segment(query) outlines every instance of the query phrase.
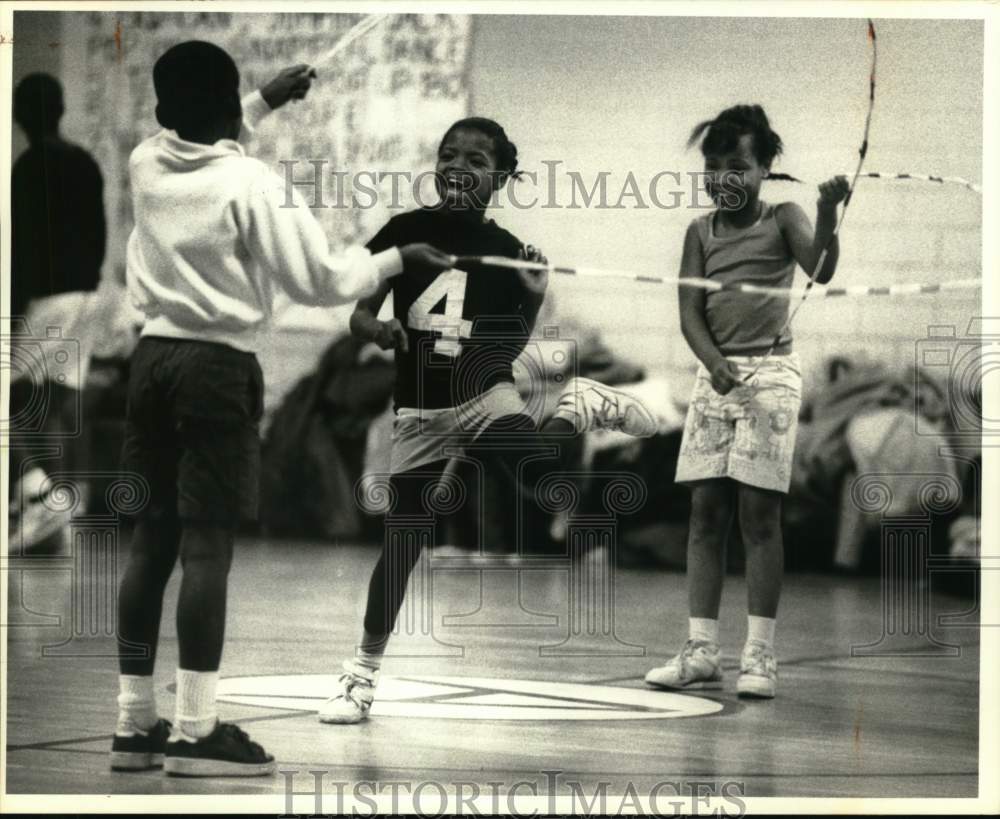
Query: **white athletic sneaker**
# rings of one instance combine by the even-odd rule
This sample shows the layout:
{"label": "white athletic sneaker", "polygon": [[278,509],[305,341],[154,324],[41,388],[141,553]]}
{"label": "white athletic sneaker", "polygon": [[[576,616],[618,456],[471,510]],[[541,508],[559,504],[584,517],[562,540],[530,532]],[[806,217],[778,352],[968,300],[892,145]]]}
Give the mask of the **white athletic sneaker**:
{"label": "white athletic sneaker", "polygon": [[337,693],[323,704],[319,711],[319,722],[335,724],[351,724],[361,722],[367,718],[373,700],[379,672],[365,667],[349,659],[343,663],[344,672],[339,679]]}
{"label": "white athletic sneaker", "polygon": [[665,665],[650,670],[645,677],[645,682],[653,686],[670,689],[704,689],[721,687],[722,676],[720,647],[716,643],[689,639],[680,653],[669,660]]}
{"label": "white athletic sneaker", "polygon": [[769,699],[775,697],[777,678],[777,665],[772,649],[762,643],[755,641],[749,641],[744,648],[741,658],[741,672],[737,686],[737,692],[740,697]]}
{"label": "white athletic sneaker", "polygon": [[612,388],[590,379],[573,378],[561,395],[554,415],[572,422],[579,433],[600,429],[619,430],[636,437],[652,437],[657,431],[656,419],[640,400],[623,391]]}

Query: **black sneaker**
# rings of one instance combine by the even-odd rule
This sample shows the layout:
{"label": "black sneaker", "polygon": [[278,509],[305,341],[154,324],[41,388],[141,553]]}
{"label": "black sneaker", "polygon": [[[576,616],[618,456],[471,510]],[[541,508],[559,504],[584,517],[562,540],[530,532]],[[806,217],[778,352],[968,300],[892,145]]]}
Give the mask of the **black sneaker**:
{"label": "black sneaker", "polygon": [[166,743],[164,770],[170,776],[259,776],[271,774],[275,768],[274,757],[264,751],[260,745],[250,740],[247,734],[235,724],[219,722],[210,735],[192,742],[184,739],[171,740]]}
{"label": "black sneaker", "polygon": [[117,771],[140,771],[163,767],[166,746],[172,727],[170,722],[161,718],[152,728],[144,732],[137,729],[132,735],[114,735],[111,752],[111,769]]}

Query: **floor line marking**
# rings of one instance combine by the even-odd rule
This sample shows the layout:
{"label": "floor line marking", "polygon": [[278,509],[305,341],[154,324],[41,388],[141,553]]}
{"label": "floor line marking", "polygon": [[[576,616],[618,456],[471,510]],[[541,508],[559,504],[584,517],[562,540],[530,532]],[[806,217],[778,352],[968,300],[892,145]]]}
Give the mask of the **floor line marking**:
{"label": "floor line marking", "polygon": [[[113,734],[102,734],[93,736],[22,744],[8,744],[5,749],[9,752],[27,750],[42,750],[57,749],[62,746],[102,741],[109,741],[113,739]],[[246,717],[227,721],[238,724],[285,719],[319,713],[315,711],[306,711],[282,709],[282,713]]]}
{"label": "floor line marking", "polygon": [[[863,779],[872,778],[957,777],[978,776],[979,771],[923,771],[889,772],[859,774],[854,772],[837,773],[833,772],[669,772],[659,770],[646,772],[560,771],[560,780],[565,781],[567,776],[606,776],[640,777],[644,776],[693,778],[782,778],[797,779],[810,777]],[[413,771],[425,777],[428,772],[441,773],[456,773],[473,772],[485,775],[501,774],[523,775],[540,772],[523,769],[444,768],[436,767],[425,768],[381,765],[379,771]],[[277,759],[280,774],[282,766],[294,765],[309,766],[315,769],[323,768],[327,770],[363,768],[370,769],[365,763],[331,763],[308,761],[284,761]],[[52,747],[30,748],[30,750],[97,755],[105,752],[95,750]],[[163,774],[157,769],[149,772]]]}

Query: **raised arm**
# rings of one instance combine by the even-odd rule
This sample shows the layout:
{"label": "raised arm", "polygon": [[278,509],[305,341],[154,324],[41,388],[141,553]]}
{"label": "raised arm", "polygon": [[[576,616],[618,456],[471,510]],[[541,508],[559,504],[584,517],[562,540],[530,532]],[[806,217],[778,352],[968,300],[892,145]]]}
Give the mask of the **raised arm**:
{"label": "raised arm", "polygon": [[316,78],[316,70],[305,64],[298,64],[283,69],[269,82],[260,89],[247,94],[241,101],[243,120],[239,140],[243,144],[249,141],[258,125],[268,114],[284,105],[290,100],[303,100],[311,87],[312,80]]}
{"label": "raised arm", "polygon": [[846,197],[849,187],[846,177],[838,176],[820,185],[815,232],[804,210],[795,203],[784,203],[776,209],[776,217],[781,230],[797,263],[810,276],[814,273],[824,248],[828,248],[826,258],[815,280],[820,284],[826,284],[832,279],[839,259],[839,239],[834,236],[838,214],[838,204]]}

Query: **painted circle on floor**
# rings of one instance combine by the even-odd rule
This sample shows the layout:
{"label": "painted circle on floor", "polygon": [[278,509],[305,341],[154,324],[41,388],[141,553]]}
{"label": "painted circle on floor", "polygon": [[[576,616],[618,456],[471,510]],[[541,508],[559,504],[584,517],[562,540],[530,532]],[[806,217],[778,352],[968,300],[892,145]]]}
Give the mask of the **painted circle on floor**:
{"label": "painted circle on floor", "polygon": [[[577,683],[470,677],[408,675],[404,677],[381,677],[371,712],[372,717],[406,717],[447,719],[512,721],[525,720],[601,720],[605,721],[663,719],[707,716],[723,710],[723,703],[687,694]],[[244,705],[315,712],[336,689],[339,675],[270,675],[220,679],[216,695],[219,701]]]}

